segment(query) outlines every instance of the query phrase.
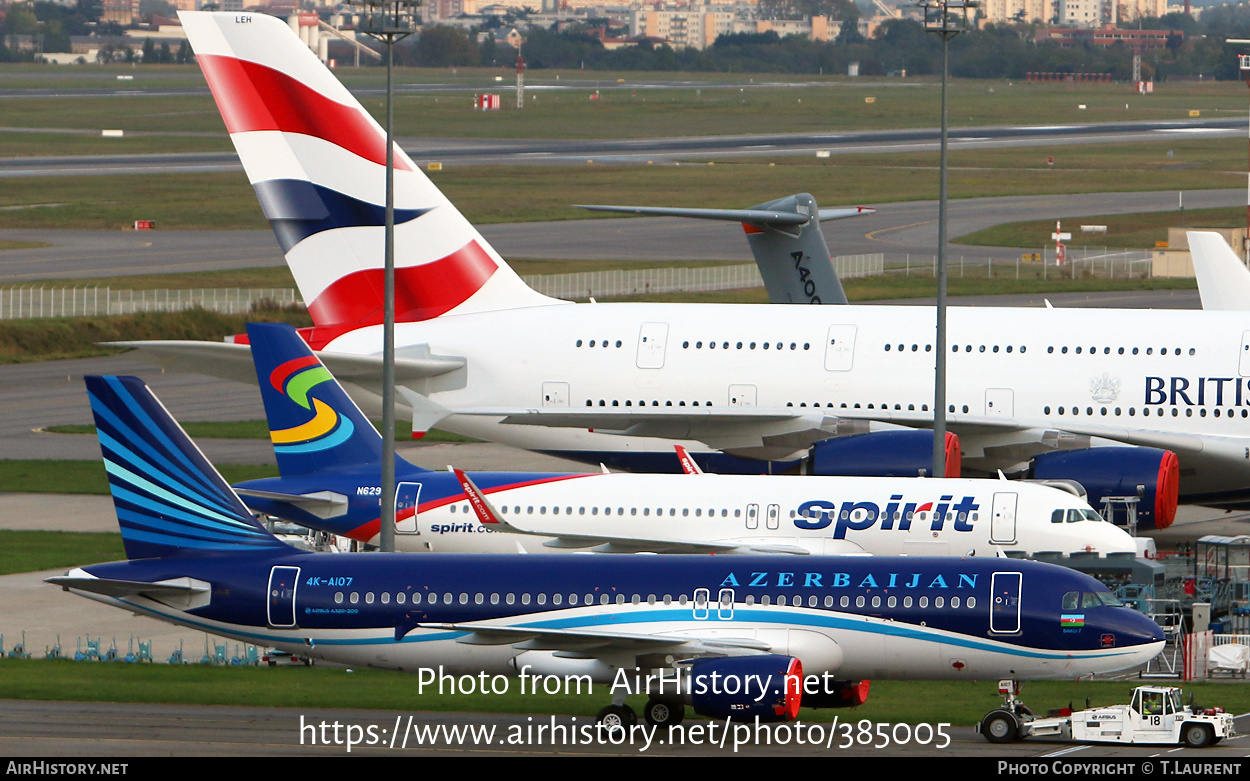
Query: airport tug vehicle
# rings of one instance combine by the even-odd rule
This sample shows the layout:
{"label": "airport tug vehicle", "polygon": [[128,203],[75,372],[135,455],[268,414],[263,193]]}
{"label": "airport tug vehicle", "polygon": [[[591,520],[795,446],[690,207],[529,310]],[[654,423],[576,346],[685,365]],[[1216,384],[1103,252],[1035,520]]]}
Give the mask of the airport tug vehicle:
{"label": "airport tug vehicle", "polygon": [[1193,748],[1208,747],[1236,734],[1233,716],[1219,708],[1197,709],[1182,704],[1180,688],[1159,686],[1139,686],[1134,691],[1131,703],[1074,711],[1070,707],[1052,711],[1044,718],[1035,717],[1018,698],[1019,691],[1017,681],[1000,681],[999,690],[1004,696],[1004,706],[987,714],[980,723],[979,732],[992,743],[1009,743],[1029,737],[1060,737],[1082,742],[1136,744],[1181,744]]}

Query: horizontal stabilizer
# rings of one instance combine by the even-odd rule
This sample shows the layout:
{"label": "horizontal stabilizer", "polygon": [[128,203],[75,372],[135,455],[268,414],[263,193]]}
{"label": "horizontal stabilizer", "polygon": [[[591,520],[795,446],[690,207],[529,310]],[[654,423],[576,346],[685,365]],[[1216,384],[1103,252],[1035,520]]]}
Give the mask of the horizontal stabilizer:
{"label": "horizontal stabilizer", "polygon": [[151,583],[116,579],[96,578],[78,567],[65,575],[46,578],[44,582],[70,589],[116,598],[143,596],[168,604],[185,608],[200,607],[208,604],[211,596],[211,584],[185,577]]}
{"label": "horizontal stabilizer", "polygon": [[[810,216],[791,212],[762,209],[713,209],[600,205],[578,205],[575,207],[593,211],[633,214],[641,216],[667,216],[747,223],[763,227],[792,227],[805,224],[810,220]],[[819,221],[833,220],[873,213],[875,209],[867,207],[819,209],[818,216]]]}
{"label": "horizontal stabilizer", "polygon": [[[131,348],[138,351],[138,357],[167,368],[186,371],[254,384],[256,377],[250,346],[242,344],[184,340],[106,342],[106,346]],[[382,371],[381,355],[351,355],[329,352],[314,352],[318,359],[340,380],[350,380],[356,378],[380,378]],[[396,382],[412,381],[439,376],[463,367],[466,362],[463,358],[446,356],[432,356],[415,358],[396,357]]]}
{"label": "horizontal stabilizer", "polygon": [[320,518],[331,518],[345,513],[348,508],[348,499],[344,495],[330,491],[323,491],[307,494],[295,494],[235,487],[235,491],[246,503],[249,497],[287,503]]}

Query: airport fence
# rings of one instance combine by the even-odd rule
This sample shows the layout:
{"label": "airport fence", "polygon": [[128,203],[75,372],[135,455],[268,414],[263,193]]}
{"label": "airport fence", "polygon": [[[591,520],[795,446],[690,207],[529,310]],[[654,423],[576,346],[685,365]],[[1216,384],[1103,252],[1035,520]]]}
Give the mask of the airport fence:
{"label": "airport fence", "polygon": [[24,286],[13,288],[0,288],[0,319],[10,319],[126,315],[143,312],[167,312],[199,308],[224,314],[245,313],[258,306],[274,305],[283,307],[301,304],[298,293],[294,288],[239,288],[119,290],[101,286],[69,287]]}
{"label": "airport fence", "polygon": [[[630,269],[624,269],[522,277],[527,284],[542,294],[564,299],[602,298],[680,292],[702,292],[745,289],[763,287],[763,282],[755,263],[724,266]],[[838,275],[844,279],[884,274],[884,254],[863,255],[838,256],[833,259]]]}
{"label": "airport fence", "polygon": [[[281,307],[303,305],[295,288],[235,288],[130,290],[99,286],[58,287],[23,286],[0,289],[0,319],[123,315],[155,311],[180,311],[197,307],[220,313],[246,313],[258,306],[275,305]],[[610,270],[524,277],[524,282],[545,295],[570,300],[690,292],[704,292],[760,288],[764,283],[754,262],[734,265]],[[1145,279],[1152,275],[1151,251],[1085,247],[1069,249],[1065,265],[1055,265],[1053,246],[1033,261],[1029,252],[1007,257],[969,258],[959,253],[947,255],[949,278],[1057,279],[1097,277]],[[833,263],[842,280],[892,274],[936,276],[937,256],[873,254],[836,256]]]}
{"label": "airport fence", "polygon": [[[1061,266],[1056,263],[1054,246],[1035,252],[1023,252],[1001,257],[967,257],[956,250],[947,254],[948,278],[1074,279],[1091,277],[1114,279],[1145,279],[1153,277],[1153,258],[1150,250],[1124,249],[1101,247],[1079,247],[1067,249],[1065,261]],[[912,255],[892,255],[886,260],[884,273],[936,277],[937,255]]]}

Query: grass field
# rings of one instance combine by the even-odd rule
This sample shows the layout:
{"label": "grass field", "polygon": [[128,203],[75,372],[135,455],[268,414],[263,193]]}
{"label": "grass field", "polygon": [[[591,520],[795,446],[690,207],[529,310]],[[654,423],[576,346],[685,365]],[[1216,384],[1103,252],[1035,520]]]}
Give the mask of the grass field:
{"label": "grass field", "polygon": [[[938,181],[937,156],[903,153],[895,155],[844,155],[826,159],[785,157],[769,161],[640,166],[536,166],[446,167],[432,179],[472,223],[598,218],[603,215],[573,208],[571,204],[611,202],[697,207],[741,208],[792,193],[809,192],[824,206],[873,204],[937,198]],[[1149,190],[1188,190],[1243,186],[1245,179],[1244,143],[1230,138],[1213,140],[1071,147],[1038,147],[1025,150],[954,151],[951,156],[950,195],[956,198]],[[8,180],[0,195],[0,228],[54,228],[121,229],[137,219],[153,219],[162,230],[213,229],[264,229],[268,226],[243,173],[198,174],[193,181],[182,175],[17,178]],[[1048,155],[1056,158],[1054,169],[1045,166]]]}
{"label": "grass field", "polygon": [[[484,91],[510,93],[511,73],[509,69],[397,69],[396,130],[399,136],[499,138],[621,138],[936,126],[941,92],[936,79],[854,79],[808,75],[680,73],[590,73],[538,71],[527,72],[528,100],[524,111],[473,112],[471,95]],[[12,87],[116,90],[116,94],[4,100],[5,126],[19,128],[119,129],[157,133],[222,132],[222,125],[196,66],[101,69],[57,74],[54,82],[35,77],[31,66],[2,66],[0,74],[24,75]],[[1186,118],[1191,109],[1208,116],[1243,115],[1245,98],[1239,83],[1157,84],[1154,95],[1138,96],[1119,84],[1072,84],[952,79],[950,86],[950,116],[952,127],[1028,123],[1040,124]],[[378,118],[384,109],[383,70],[342,68],[335,73],[351,89],[370,90],[361,103]],[[433,82],[455,85],[464,92],[421,93],[403,89],[407,85]],[[183,90],[189,87],[203,87],[201,94],[161,94],[161,90]],[[89,139],[72,137],[65,140],[66,150]],[[134,81],[116,82],[115,74],[134,75]],[[692,81],[700,84],[689,89],[673,83]],[[187,138],[188,148],[203,141]],[[144,89],[154,94],[127,94]],[[663,90],[648,87],[667,82]]]}
{"label": "grass field", "polygon": [[[1083,233],[1076,229],[1072,230],[1072,239],[1066,243],[1071,247],[1112,245],[1118,248],[1154,248],[1158,243],[1168,241],[1168,227],[1181,227],[1193,229],[1245,226],[1246,212],[1244,206],[1220,209],[1193,210],[1123,215],[1095,215],[1081,218],[1080,224],[1106,225],[1106,234]],[[1038,237],[1054,230],[1054,221],[1028,221],[1000,225],[961,237],[958,241],[962,244],[1029,248],[1038,246]]]}
{"label": "grass field", "polygon": [[226,336],[245,332],[247,322],[286,322],[298,327],[311,326],[311,319],[304,310],[253,311],[247,314],[223,315],[198,309],[179,312],[151,312],[124,316],[33,319],[0,321],[0,364],[28,361],[116,354],[122,349],[102,346],[98,343],[147,339],[187,339],[217,341]]}
{"label": "grass field", "polygon": [[[109,491],[106,475],[102,461],[0,459],[0,492],[107,495]],[[229,483],[278,475],[277,466],[255,465],[220,464],[216,467]]]}
{"label": "grass field", "polygon": [[89,533],[0,530],[0,575],[38,571],[57,568],[65,568],[125,559],[120,533]]}
{"label": "grass field", "polygon": [[[427,691],[418,695],[416,676],[386,671],[291,667],[266,668],[181,666],[0,659],[0,679],[5,680],[4,696],[15,699],[166,703],[417,711],[476,712],[593,716],[610,698],[607,686],[597,686],[592,694],[520,696],[518,681],[511,679],[508,695],[441,695]],[[972,725],[1001,702],[993,682],[915,682],[873,681],[867,704],[853,710],[801,711],[802,720],[822,722],[869,719],[875,722]],[[1093,706],[1127,703],[1134,681],[1114,682],[1036,682],[1026,684],[1022,696],[1035,713],[1072,704],[1083,708],[1087,696]],[[1198,683],[1185,686],[1186,696],[1192,691],[1199,706],[1219,705],[1236,714],[1250,710],[1250,691],[1243,686]],[[639,711],[645,700],[632,696],[628,702]]]}

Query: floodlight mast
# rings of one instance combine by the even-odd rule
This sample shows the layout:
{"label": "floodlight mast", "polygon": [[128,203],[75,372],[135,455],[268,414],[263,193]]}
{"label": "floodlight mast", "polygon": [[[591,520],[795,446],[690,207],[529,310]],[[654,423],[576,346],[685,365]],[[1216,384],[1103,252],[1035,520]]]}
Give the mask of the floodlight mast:
{"label": "floodlight mast", "polygon": [[943,62],[941,89],[941,119],[940,168],[937,270],[934,407],[932,476],[943,477],[947,474],[946,457],[946,340],[947,266],[946,257],[947,225],[948,153],[948,112],[947,89],[949,54],[949,41],[967,28],[967,11],[980,5],[980,0],[923,0],[917,4],[925,13],[925,31],[938,34],[942,38]]}
{"label": "floodlight mast", "polygon": [[[1246,234],[1243,238],[1243,262],[1250,264],[1250,165],[1248,165]],[[1244,81],[1250,88],[1250,55],[1244,54],[1238,54],[1239,70]],[[1227,39],[1225,43],[1240,44],[1250,44],[1250,39]],[[1250,140],[1250,126],[1248,126],[1248,140]]]}
{"label": "floodlight mast", "polygon": [[393,125],[393,51],[396,43],[416,32],[415,14],[421,0],[349,0],[350,5],[359,6],[362,11],[359,31],[382,42],[387,50],[386,111],[386,151],[383,357],[382,398],[383,409],[382,434],[383,445],[380,483],[379,532],[379,547],[382,552],[395,552],[396,485],[395,480],[395,377],[394,238],[394,148]]}

